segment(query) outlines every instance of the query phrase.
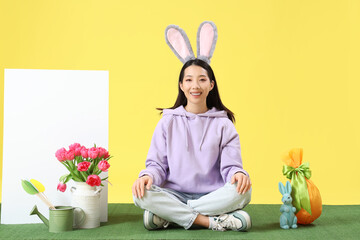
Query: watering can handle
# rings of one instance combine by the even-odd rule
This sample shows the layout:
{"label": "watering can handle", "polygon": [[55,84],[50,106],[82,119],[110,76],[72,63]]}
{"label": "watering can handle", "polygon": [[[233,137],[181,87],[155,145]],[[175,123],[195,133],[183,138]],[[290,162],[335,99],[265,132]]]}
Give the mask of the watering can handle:
{"label": "watering can handle", "polygon": [[102,187],[98,187],[98,189],[94,192],[94,196],[95,195],[101,192],[102,191]]}
{"label": "watering can handle", "polygon": [[75,193],[73,192],[76,191],[76,187],[72,186],[74,187],[70,187],[72,188],[70,189],[71,193]]}
{"label": "watering can handle", "polygon": [[[86,219],[86,215],[84,211],[82,211],[84,210],[78,207],[74,207],[74,214],[76,210],[80,211],[82,216],[81,215],[81,219],[79,221],[75,221],[74,224],[75,226],[73,227],[77,228],[84,223],[85,219]],[[76,213],[75,215],[77,215]]]}

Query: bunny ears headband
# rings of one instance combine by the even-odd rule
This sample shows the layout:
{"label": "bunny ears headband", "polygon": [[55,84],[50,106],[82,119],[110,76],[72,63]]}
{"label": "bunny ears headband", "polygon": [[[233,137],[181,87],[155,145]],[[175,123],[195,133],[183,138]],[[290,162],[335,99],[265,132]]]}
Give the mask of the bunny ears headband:
{"label": "bunny ears headband", "polygon": [[[184,64],[188,61],[196,58],[195,57],[191,45],[185,31],[176,25],[169,25],[165,31],[165,36],[166,42],[177,57]],[[205,21],[199,25],[197,36],[197,58],[202,60],[210,64],[210,60],[213,54],[215,47],[218,35],[216,26],[213,22],[209,21]]]}

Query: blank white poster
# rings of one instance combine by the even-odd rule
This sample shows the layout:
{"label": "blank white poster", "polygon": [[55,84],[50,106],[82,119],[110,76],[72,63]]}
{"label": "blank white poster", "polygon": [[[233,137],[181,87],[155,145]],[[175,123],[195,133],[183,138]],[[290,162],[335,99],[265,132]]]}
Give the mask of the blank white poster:
{"label": "blank white poster", "polygon": [[[67,189],[65,193],[57,191],[57,185],[61,176],[69,172],[56,158],[54,152],[63,147],[68,148],[70,144],[79,143],[90,149],[95,143],[98,147],[108,148],[109,84],[109,71],[57,70],[5,69],[4,90],[4,120],[3,143],[3,162],[1,216],[1,224],[41,223],[37,216],[28,216],[32,208],[35,204],[43,215],[48,216],[48,208],[37,196],[26,194],[21,185],[21,179],[35,179],[41,182],[45,187],[45,194],[54,205],[71,205],[71,195],[70,188],[76,184],[71,180],[67,185]],[[107,221],[108,186],[104,182],[104,188],[101,193],[101,222]]]}

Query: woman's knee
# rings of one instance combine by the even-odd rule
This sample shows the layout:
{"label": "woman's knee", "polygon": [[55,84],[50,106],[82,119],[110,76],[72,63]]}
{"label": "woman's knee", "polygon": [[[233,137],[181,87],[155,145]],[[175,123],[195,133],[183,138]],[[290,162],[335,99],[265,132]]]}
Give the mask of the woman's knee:
{"label": "woman's knee", "polygon": [[146,189],[145,188],[143,197],[139,198],[141,197],[135,197],[133,194],[133,200],[135,205],[141,208],[145,209],[148,204],[148,203],[151,199],[149,197],[148,191],[151,191]]}
{"label": "woman's knee", "polygon": [[239,194],[237,190],[237,185],[236,183],[234,184],[227,183],[226,187],[228,188],[229,200],[235,205],[239,208],[242,208],[246,206],[251,200],[251,196],[252,188],[250,188],[247,192],[243,194]]}
{"label": "woman's knee", "polygon": [[160,189],[159,187],[152,185],[150,189],[146,189],[145,188],[143,197],[139,198],[138,198],[133,195],[133,200],[136,206],[137,206],[143,209],[148,209],[150,205],[151,207],[153,204],[153,194],[160,191],[159,189]]}
{"label": "woman's knee", "polygon": [[234,198],[240,198],[238,197],[245,194],[239,194],[237,190],[237,183],[232,184],[230,183],[226,183],[224,187],[226,189],[226,193],[233,197]]}

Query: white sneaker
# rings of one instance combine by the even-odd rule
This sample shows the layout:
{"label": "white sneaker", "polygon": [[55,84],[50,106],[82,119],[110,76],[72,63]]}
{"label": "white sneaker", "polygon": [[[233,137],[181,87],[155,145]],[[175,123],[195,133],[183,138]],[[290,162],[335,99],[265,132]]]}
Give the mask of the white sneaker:
{"label": "white sneaker", "polygon": [[143,215],[143,219],[144,227],[148,230],[153,230],[163,228],[167,228],[169,224],[169,222],[159,217],[151,212],[147,210],[145,210]]}
{"label": "white sneaker", "polygon": [[240,210],[238,210],[228,214],[223,214],[218,217],[214,217],[216,224],[212,229],[218,231],[225,231],[228,229],[230,229],[234,231],[246,231],[250,229],[252,225],[250,215],[244,211]]}

